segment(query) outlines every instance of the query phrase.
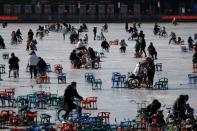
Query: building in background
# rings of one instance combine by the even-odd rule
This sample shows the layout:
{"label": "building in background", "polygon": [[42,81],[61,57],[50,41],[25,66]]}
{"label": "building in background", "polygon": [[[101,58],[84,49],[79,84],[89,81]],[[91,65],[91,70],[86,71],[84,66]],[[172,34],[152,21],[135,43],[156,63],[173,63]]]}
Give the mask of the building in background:
{"label": "building in background", "polygon": [[99,21],[99,20],[103,21],[103,19],[108,20],[116,19],[121,21],[127,19],[134,19],[138,20],[145,19],[157,19],[161,15],[197,15],[197,0],[5,0],[0,0],[0,15],[6,16],[13,16],[11,15],[19,16],[25,20],[43,21],[42,20],[46,21],[46,19],[49,21],[53,20],[58,21],[56,20],[62,21],[69,20],[78,21],[85,20],[89,21],[93,20]]}

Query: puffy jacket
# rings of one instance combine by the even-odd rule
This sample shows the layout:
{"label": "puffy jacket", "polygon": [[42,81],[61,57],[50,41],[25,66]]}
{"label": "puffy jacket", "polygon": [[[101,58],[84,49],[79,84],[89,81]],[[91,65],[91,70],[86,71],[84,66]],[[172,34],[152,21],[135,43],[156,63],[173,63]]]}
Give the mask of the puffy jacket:
{"label": "puffy jacket", "polygon": [[33,54],[31,56],[30,54],[29,61],[29,65],[32,66],[37,66],[38,62],[38,58],[37,55]]}
{"label": "puffy jacket", "polygon": [[83,97],[79,95],[76,89],[75,89],[70,85],[69,84],[65,91],[64,96],[64,106],[65,104],[69,104],[73,103],[75,97],[79,99],[83,99]]}
{"label": "puffy jacket", "polygon": [[19,65],[18,62],[21,61],[17,58],[19,57],[14,57],[16,56],[10,58],[8,63],[10,64],[10,69],[19,69]]}

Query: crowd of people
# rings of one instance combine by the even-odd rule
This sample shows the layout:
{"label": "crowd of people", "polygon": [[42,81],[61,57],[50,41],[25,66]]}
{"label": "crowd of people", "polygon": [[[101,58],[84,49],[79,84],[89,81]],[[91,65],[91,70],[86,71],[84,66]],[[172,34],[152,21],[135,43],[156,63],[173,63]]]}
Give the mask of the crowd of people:
{"label": "crowd of people", "polygon": [[[56,28],[63,31],[63,39],[65,39],[65,36],[69,31],[70,35],[70,39],[71,43],[76,43],[76,48],[71,51],[69,58],[74,69],[78,69],[89,66],[94,69],[100,61],[100,57],[96,51],[96,50],[91,47],[87,48],[88,40],[88,34],[84,34],[84,39],[79,37],[83,36],[78,33],[89,31],[87,26],[84,22],[77,31],[74,27],[69,24],[64,23],[64,27],[58,24],[54,26],[56,27],[51,26],[47,28],[40,26],[39,27],[36,33],[36,37],[38,35],[43,38],[44,34],[43,33],[53,29],[56,30]],[[140,57],[144,56],[146,60],[139,62],[137,67],[134,71],[134,77],[140,80],[140,81],[145,80],[149,85],[153,86],[154,83],[155,67],[154,61],[158,59],[158,55],[156,49],[151,41],[147,49],[148,53],[147,55],[146,48],[146,41],[144,33],[142,29],[138,34],[138,29],[135,22],[132,27],[128,28],[128,24],[125,25],[125,30],[132,34],[132,39],[136,37],[135,52],[135,57]],[[26,49],[28,52],[30,48],[31,50],[28,60],[28,65],[30,73],[30,78],[37,78],[38,74],[42,75],[46,75],[47,65],[44,59],[36,55],[36,46],[37,42],[34,38],[34,32],[29,28],[26,44]],[[173,118],[180,118],[181,120],[185,120],[188,118],[193,119],[193,116],[194,111],[187,102],[190,96],[187,95],[180,95],[178,99],[175,102],[172,110]],[[65,118],[66,119],[69,113],[74,109],[78,108],[81,114],[81,107],[73,103],[74,96],[81,100],[84,98],[79,95],[76,89],[76,82],[72,82],[65,90],[64,95],[64,106],[66,111]],[[146,107],[145,111],[147,118],[147,122],[155,124],[163,125],[167,124],[165,123],[164,116],[160,110],[161,104],[158,100],[154,100],[151,104]],[[16,76],[19,77],[19,64],[20,60],[13,51],[8,62],[9,64],[9,77],[11,77],[11,72],[14,71],[16,72]],[[197,48],[197,42],[196,44],[190,35],[187,40],[188,44],[189,50],[193,50],[195,49],[193,57],[193,64],[197,64],[197,52],[195,47],[195,44]],[[23,40],[21,31],[18,28],[17,32],[13,31],[11,35],[11,41],[16,44]],[[180,45],[182,41],[181,37],[178,37],[178,41],[176,35],[173,31],[170,36],[169,44],[173,42]],[[119,42],[120,48],[120,52],[125,53],[128,45],[124,38]],[[156,23],[153,30],[155,35],[159,33],[163,35],[166,33],[165,26],[162,30]],[[101,42],[102,49],[109,53],[110,45],[106,38]],[[108,32],[108,25],[106,24],[102,27],[101,36],[105,37],[104,36],[103,32]],[[5,49],[4,39],[0,35],[0,48]],[[96,40],[97,32],[97,27],[93,27],[93,32],[94,36],[93,39]],[[193,115],[189,117],[188,114]]]}
{"label": "crowd of people", "polygon": [[[38,26],[37,33],[36,31],[36,36],[38,35],[43,37],[44,33],[45,32],[49,32],[49,30],[62,30],[63,32],[63,39],[65,39],[65,35],[69,32],[70,33],[70,37],[71,43],[77,43],[76,49],[71,52],[70,57],[71,63],[73,64],[74,68],[79,68],[90,59],[92,61],[92,69],[94,66],[94,62],[97,61],[97,58],[93,49],[90,46],[90,49],[86,47],[88,43],[88,36],[89,35],[85,34],[84,38],[79,38],[79,33],[81,32],[88,31],[88,26],[84,23],[82,24],[78,30],[73,26],[69,24],[63,22],[63,26],[59,23],[55,24],[52,24],[48,26]],[[142,56],[146,57],[148,56],[146,52],[146,44],[145,35],[142,29],[138,34],[138,28],[140,28],[140,26],[137,27],[135,22],[132,27],[128,27],[128,22],[126,22],[125,26],[125,30],[130,33],[132,34],[132,39],[136,36],[135,52],[134,56],[137,57],[142,57]],[[33,39],[34,34],[32,30],[30,29],[29,28],[28,37],[26,43],[26,48],[27,52],[30,49],[34,51],[38,50],[37,49],[36,45],[37,43],[36,39]],[[18,28],[17,32],[13,31],[11,35],[11,39],[13,43],[18,43],[18,42],[23,40],[21,31]],[[158,55],[155,46],[154,48],[153,42],[150,42],[149,46],[147,48],[148,53],[151,58],[155,60],[156,60]],[[180,44],[184,41],[179,36],[177,40],[176,33],[172,32],[171,31],[170,37],[169,44],[172,43]],[[159,33],[164,34],[166,33],[165,27],[161,28],[156,22],[153,29],[153,31],[155,35]],[[106,37],[102,42],[100,47],[108,52],[109,52],[110,45],[106,39]],[[124,39],[123,39],[119,42],[120,46],[120,52],[125,53],[127,45]],[[194,45],[194,41],[190,35],[188,39],[188,44],[189,50],[192,50]],[[101,30],[101,35],[104,37],[103,31],[108,31],[108,27],[107,23],[105,23]],[[4,39],[0,36],[0,46],[3,50],[5,47]],[[93,27],[94,40],[96,40],[97,32],[97,27]],[[196,56],[194,52],[193,58],[193,62],[195,62]],[[89,52],[94,52],[94,53],[89,54],[91,53]]]}
{"label": "crowd of people", "polygon": [[12,31],[11,36],[11,44],[18,44],[22,42],[23,38],[22,39],[22,34],[20,30],[21,29],[17,29],[17,31]]}
{"label": "crowd of people", "polygon": [[[96,65],[94,64],[98,64],[100,62],[100,58],[94,50],[94,49],[90,47],[86,48],[85,46],[82,47],[79,48],[79,47],[75,49],[70,53],[70,58],[69,56],[72,66],[73,64],[73,68],[79,69],[82,68],[83,65],[85,68],[88,68],[89,64],[92,69],[96,68]],[[97,66],[98,68],[98,65]]]}
{"label": "crowd of people", "polygon": [[[131,33],[131,38],[130,36],[128,40],[133,40],[135,38],[136,43],[134,47],[135,49],[135,51],[134,56],[138,58],[138,57],[142,57],[143,53],[145,58],[146,56],[147,58],[147,54],[145,50],[146,48],[146,44],[145,35],[143,31],[144,30],[140,30],[139,34],[138,31],[138,29],[135,22],[134,24],[133,22],[133,27],[130,27],[128,30],[128,23],[126,23],[125,28],[127,32]],[[152,42],[150,42],[150,46],[148,48],[149,55],[153,58],[157,59],[157,53],[155,47],[154,47]],[[153,57],[153,55],[156,55],[156,57]],[[142,26],[138,26],[139,28]]]}
{"label": "crowd of people", "polygon": [[[34,78],[37,78],[37,73],[39,73],[41,75],[46,75],[47,67],[47,65],[43,58],[37,56],[35,52],[33,50],[29,55],[28,63],[27,67],[30,72],[30,78],[32,79],[34,75]],[[11,76],[11,72],[14,71],[16,71],[17,75],[13,76],[15,77],[19,77],[19,61],[20,61],[18,57],[14,55],[16,54],[12,53],[11,52],[11,57],[8,62],[9,64],[9,77]]]}
{"label": "crowd of people", "polygon": [[[94,49],[90,47],[88,48],[86,47],[88,43],[88,37],[87,32],[84,36],[84,38],[79,38],[82,36],[78,34],[85,31],[88,31],[88,26],[84,23],[82,24],[78,30],[73,26],[70,25],[72,24],[63,23],[63,27],[62,25],[57,23],[58,24],[54,24],[47,26],[40,26],[39,24],[36,34],[37,36],[40,33],[48,32],[50,30],[62,30],[63,32],[63,39],[65,39],[65,35],[69,32],[70,33],[70,37],[71,43],[77,43],[76,48],[70,54],[70,58],[69,58],[73,67],[78,69],[87,65],[88,64],[92,67],[90,68],[95,68],[95,63],[100,62],[100,59],[97,53]],[[153,44],[153,42],[150,42],[149,46],[146,48],[146,44],[145,35],[142,29],[138,34],[137,32],[140,27],[139,25],[137,29],[136,23],[133,23],[133,26],[129,28],[127,22],[125,25],[125,30],[133,35],[133,34],[137,34],[136,35],[135,54],[133,55],[136,57],[141,57],[143,56],[148,58],[152,58],[154,64],[154,60],[158,59],[158,55],[156,49]],[[35,38],[34,40],[34,35],[33,31],[29,28],[26,44],[26,50],[28,51],[29,49],[35,52],[37,49],[36,44],[37,46],[37,42]],[[11,38],[16,44],[18,41],[18,39],[23,40],[21,32],[19,28],[16,32],[14,30],[12,33]],[[177,38],[175,33],[171,32],[169,43],[169,44],[173,42],[179,45],[182,41],[181,37]],[[154,34],[157,34],[158,32],[163,33],[167,32],[166,31],[164,26],[161,30],[161,28],[156,22],[153,29]],[[101,48],[106,51],[109,52],[110,45],[107,40],[108,39],[104,39],[101,43]],[[128,46],[124,39],[117,43],[120,45],[120,52],[125,53],[126,51],[126,47]],[[194,41],[191,36],[188,39],[188,46],[190,50],[192,50],[194,45]],[[1,48],[5,48],[5,44],[3,39],[0,35],[0,46]],[[102,25],[101,31],[101,35],[102,35],[104,30],[108,30],[108,26],[106,22],[103,27]],[[93,27],[94,40],[96,40],[97,31],[97,27]],[[196,53],[194,53],[193,58],[193,64],[196,60]],[[30,72],[33,72],[33,67],[32,67]],[[146,50],[147,49],[148,53],[149,54],[147,54]],[[154,79],[154,74],[153,77]]]}

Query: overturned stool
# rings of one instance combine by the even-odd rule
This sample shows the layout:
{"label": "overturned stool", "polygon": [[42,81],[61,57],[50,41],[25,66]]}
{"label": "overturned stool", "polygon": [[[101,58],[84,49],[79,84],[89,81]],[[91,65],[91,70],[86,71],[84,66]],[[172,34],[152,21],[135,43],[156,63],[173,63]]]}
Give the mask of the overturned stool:
{"label": "overturned stool", "polygon": [[60,74],[59,74],[57,78],[58,78],[58,84],[62,83],[66,83],[66,74],[64,73]]}
{"label": "overturned stool", "polygon": [[162,71],[162,63],[156,63],[155,66],[155,70],[158,71]]}
{"label": "overturned stool", "polygon": [[9,59],[9,53],[3,53],[2,56],[3,59]]}

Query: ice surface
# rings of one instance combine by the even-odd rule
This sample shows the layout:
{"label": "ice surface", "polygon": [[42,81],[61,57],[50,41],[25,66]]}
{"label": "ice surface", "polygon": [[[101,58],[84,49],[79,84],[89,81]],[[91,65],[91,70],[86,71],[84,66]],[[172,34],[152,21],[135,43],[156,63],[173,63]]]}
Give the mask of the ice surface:
{"label": "ice surface", "polygon": [[[110,48],[110,52],[105,54],[106,58],[102,58],[102,68],[97,70],[85,69],[71,69],[70,67],[69,54],[76,45],[71,45],[69,39],[69,35],[66,36],[66,40],[63,40],[62,33],[58,33],[52,32],[41,40],[37,38],[38,43],[37,48],[38,48],[37,55],[45,59],[47,63],[50,63],[53,69],[54,64],[63,64],[63,70],[67,75],[67,79],[68,83],[72,81],[77,81],[77,88],[79,92],[83,97],[96,96],[98,97],[98,110],[91,111],[92,115],[97,115],[98,112],[105,111],[111,112],[111,123],[114,123],[115,117],[118,122],[125,119],[131,119],[135,117],[137,108],[136,104],[130,101],[134,100],[138,102],[146,100],[148,105],[153,99],[157,99],[163,104],[172,105],[176,98],[181,94],[188,94],[190,97],[189,102],[194,109],[197,110],[197,104],[196,100],[197,86],[195,85],[188,84],[188,80],[187,75],[192,72],[192,52],[182,53],[179,45],[168,45],[169,38],[161,38],[153,35],[153,23],[143,24],[141,30],[145,31],[145,38],[148,46],[151,41],[153,42],[158,53],[158,59],[154,63],[163,63],[163,72],[156,72],[154,81],[158,81],[158,78],[165,77],[169,78],[169,90],[165,90],[127,89],[121,89],[111,88],[112,84],[111,80],[112,72],[119,72],[124,75],[133,70],[137,62],[142,60],[143,58],[137,59],[133,57],[135,41],[127,41],[129,34],[125,32],[124,23],[118,24],[110,23],[112,24],[108,24],[109,28],[109,32],[104,34],[108,40],[121,39],[125,39],[128,45],[127,50],[125,54],[119,52],[119,46],[113,45]],[[8,78],[8,60],[4,60],[0,58],[0,64],[6,64],[6,74],[2,74],[3,81],[0,81],[0,89],[16,87],[16,96],[25,94],[40,90],[39,86],[36,81],[30,79],[30,74],[25,71],[29,52],[25,50],[25,44],[27,36],[27,33],[30,28],[35,32],[39,24],[9,24],[7,28],[0,27],[0,33],[5,41],[7,49],[4,50],[0,49],[0,56],[5,52],[13,52],[20,58],[20,77],[16,79],[14,78]],[[181,23],[177,26],[173,26],[170,24],[165,23],[160,23],[161,26],[165,26],[169,35],[171,31],[173,31],[184,39],[187,45],[187,38],[197,33],[197,23]],[[66,84],[57,84],[56,74],[52,72],[48,74],[51,78],[51,84],[45,84],[44,87],[51,87],[49,88],[43,88],[43,90],[50,91],[59,95],[63,95]],[[101,78],[103,82],[102,90],[92,90],[91,85],[85,82],[84,75],[87,72],[93,72],[97,78]],[[96,26],[100,29],[103,24],[87,24],[89,28],[88,34],[89,38],[88,46],[92,47],[98,51],[102,51],[100,45],[102,41],[93,41],[93,27]],[[19,29],[21,30],[24,39],[22,44],[16,45],[10,45],[11,31]],[[55,111],[49,111],[49,113],[53,114],[53,118],[55,121]],[[81,24],[71,24],[77,27]],[[34,88],[30,88],[32,84]],[[83,37],[85,33],[80,36]]]}

